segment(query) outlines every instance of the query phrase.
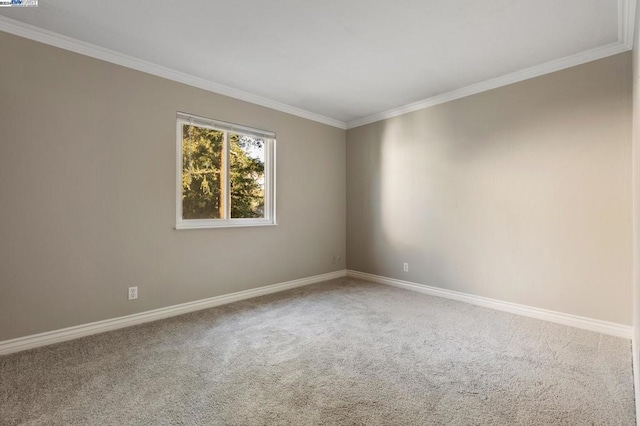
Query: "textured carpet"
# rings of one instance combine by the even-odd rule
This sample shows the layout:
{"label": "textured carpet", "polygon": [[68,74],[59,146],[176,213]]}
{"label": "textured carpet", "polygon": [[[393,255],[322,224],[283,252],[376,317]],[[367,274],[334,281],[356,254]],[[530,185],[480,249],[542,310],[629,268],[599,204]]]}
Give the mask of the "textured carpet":
{"label": "textured carpet", "polygon": [[361,425],[517,425],[592,425],[635,425],[630,341],[384,286],[345,278],[21,353],[0,357],[0,423],[38,425],[158,425],[173,424],[196,425]]}

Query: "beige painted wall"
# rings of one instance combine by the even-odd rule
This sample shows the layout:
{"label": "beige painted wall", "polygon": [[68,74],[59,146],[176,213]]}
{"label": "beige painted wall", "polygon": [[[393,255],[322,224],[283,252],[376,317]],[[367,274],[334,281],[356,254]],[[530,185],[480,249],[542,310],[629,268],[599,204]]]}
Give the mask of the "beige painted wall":
{"label": "beige painted wall", "polygon": [[[632,217],[631,176],[631,53],[626,53],[347,131],[347,226],[348,268],[365,272],[621,324],[631,324]],[[410,272],[402,273],[402,262],[410,262]]]}
{"label": "beige painted wall", "polygon": [[[46,331],[343,269],[344,261],[332,264],[333,255],[345,255],[345,131],[9,35],[0,32],[0,200],[0,340]],[[277,227],[269,227],[175,231],[175,111],[182,111],[277,132]],[[127,302],[127,286],[139,286],[139,300]]]}

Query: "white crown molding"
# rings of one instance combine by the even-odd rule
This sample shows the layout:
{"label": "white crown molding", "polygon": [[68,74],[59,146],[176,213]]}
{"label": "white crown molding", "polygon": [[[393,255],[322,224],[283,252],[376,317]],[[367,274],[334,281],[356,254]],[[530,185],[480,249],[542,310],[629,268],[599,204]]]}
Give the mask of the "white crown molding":
{"label": "white crown molding", "polygon": [[636,0],[618,0],[618,41],[590,50],[464,87],[442,94],[351,121],[347,123],[328,117],[233,88],[130,56],[37,27],[0,15],[0,30],[8,33],[140,71],[230,97],[273,109],[342,129],[350,129],[412,112],[468,96],[515,83],[624,52],[632,49],[635,21]]}
{"label": "white crown molding", "polygon": [[623,43],[629,50],[633,49],[635,25],[636,23],[636,10],[637,4],[636,0],[618,0],[619,2],[618,6],[619,12],[619,41]]}
{"label": "white crown molding", "polygon": [[143,60],[92,44],[53,32],[6,17],[0,15],[0,31],[5,32],[56,47],[136,70],[167,79],[258,105],[325,124],[342,129],[346,129],[346,124],[341,121],[240,90]]}
{"label": "white crown molding", "polygon": [[100,333],[158,320],[248,299],[334,279],[346,276],[346,269],[318,275],[229,294],[171,306],[121,317],[99,321],[52,331],[13,339],[0,342],[0,355],[4,355],[25,350],[62,342]]}
{"label": "white crown molding", "polygon": [[513,303],[469,294],[430,286],[422,284],[385,277],[357,271],[347,270],[347,276],[350,277],[392,286],[430,295],[449,299],[519,315],[538,319],[591,331],[624,338],[631,339],[633,330],[631,326],[623,325],[554,311]]}
{"label": "white crown molding", "polygon": [[610,44],[574,55],[542,64],[499,77],[474,84],[409,104],[348,122],[347,129],[351,129],[372,123],[395,117],[451,101],[487,91],[575,66],[630,50],[627,46],[619,41]]}
{"label": "white crown molding", "polygon": [[635,23],[636,0],[618,0],[618,41],[596,48],[518,71],[502,76],[477,83],[395,108],[351,121],[347,123],[347,129],[350,129],[398,116],[497,88],[579,65],[627,51],[632,49]]}

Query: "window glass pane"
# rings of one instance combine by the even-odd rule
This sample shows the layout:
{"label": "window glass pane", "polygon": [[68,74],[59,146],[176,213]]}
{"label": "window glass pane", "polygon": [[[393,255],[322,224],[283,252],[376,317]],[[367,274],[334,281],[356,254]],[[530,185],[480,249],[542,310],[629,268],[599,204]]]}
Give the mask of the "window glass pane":
{"label": "window glass pane", "polygon": [[230,133],[229,137],[230,145],[230,178],[231,218],[264,218],[265,196],[265,164],[266,140],[256,137]]}
{"label": "window glass pane", "polygon": [[224,163],[223,158],[224,132],[186,124],[182,126],[182,152],[183,156],[182,191],[182,215],[184,219],[207,219],[224,217]]}

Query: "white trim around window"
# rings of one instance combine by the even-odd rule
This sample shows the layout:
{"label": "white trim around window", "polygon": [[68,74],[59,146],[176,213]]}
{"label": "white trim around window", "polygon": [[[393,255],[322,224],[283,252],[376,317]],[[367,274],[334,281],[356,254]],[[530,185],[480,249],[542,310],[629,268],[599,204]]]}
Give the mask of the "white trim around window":
{"label": "white trim around window", "polygon": [[[277,225],[276,218],[275,188],[276,184],[276,142],[275,133],[240,125],[219,121],[184,113],[178,111],[176,123],[176,230],[188,229],[219,228],[234,227],[267,226]],[[223,199],[224,199],[223,217],[212,219],[184,219],[183,212],[183,125],[190,125],[224,132],[224,145],[223,149],[224,165],[223,169],[224,177]],[[257,138],[264,140],[264,217],[258,218],[231,218],[231,198],[229,160],[230,146],[229,137],[231,133]]]}

